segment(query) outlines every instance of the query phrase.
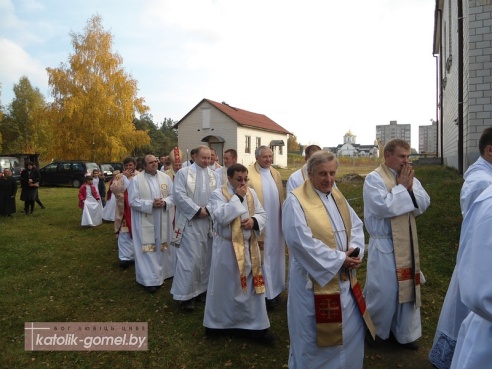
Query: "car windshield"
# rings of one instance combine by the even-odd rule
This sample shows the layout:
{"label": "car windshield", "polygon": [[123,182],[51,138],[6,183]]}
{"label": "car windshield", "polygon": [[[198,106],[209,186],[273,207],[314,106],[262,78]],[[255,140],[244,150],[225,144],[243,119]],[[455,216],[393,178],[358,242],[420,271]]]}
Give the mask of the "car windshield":
{"label": "car windshield", "polygon": [[99,170],[99,166],[96,163],[88,162],[86,163],[87,171],[87,172],[91,172],[92,173],[94,169],[95,169]]}

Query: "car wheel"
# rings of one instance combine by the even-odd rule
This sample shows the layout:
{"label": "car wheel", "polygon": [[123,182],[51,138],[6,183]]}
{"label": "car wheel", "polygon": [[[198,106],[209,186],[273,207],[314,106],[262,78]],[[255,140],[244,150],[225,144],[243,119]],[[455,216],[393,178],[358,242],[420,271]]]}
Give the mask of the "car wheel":
{"label": "car wheel", "polygon": [[72,183],[72,186],[75,188],[80,188],[81,184],[82,184],[80,180],[76,179],[74,179]]}

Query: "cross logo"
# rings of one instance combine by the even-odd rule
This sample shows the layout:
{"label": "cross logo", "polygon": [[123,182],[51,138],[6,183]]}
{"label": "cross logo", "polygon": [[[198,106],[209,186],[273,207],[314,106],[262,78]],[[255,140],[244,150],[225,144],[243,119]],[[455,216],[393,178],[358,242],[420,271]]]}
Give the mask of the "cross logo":
{"label": "cross logo", "polygon": [[[33,322],[29,323],[26,322],[25,325],[26,336],[28,336],[28,332],[30,331],[31,341],[31,345],[30,350],[33,351],[34,349],[34,331],[37,330],[50,330],[50,328],[48,327],[34,327],[34,323]],[[28,324],[32,325],[29,328]],[[26,347],[25,349],[27,350],[28,348]]]}

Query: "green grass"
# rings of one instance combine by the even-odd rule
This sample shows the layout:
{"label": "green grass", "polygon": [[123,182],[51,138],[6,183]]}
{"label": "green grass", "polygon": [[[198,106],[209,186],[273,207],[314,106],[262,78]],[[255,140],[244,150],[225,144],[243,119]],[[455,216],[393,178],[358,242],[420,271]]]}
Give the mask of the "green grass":
{"label": "green grass", "polygon": [[[26,216],[18,212],[10,218],[0,218],[0,368],[158,368],[201,369],[208,368],[287,368],[289,340],[285,305],[287,294],[282,294],[283,302],[278,309],[269,314],[272,330],[280,338],[274,346],[268,347],[241,340],[221,339],[210,341],[205,339],[202,325],[204,306],[198,303],[195,313],[183,314],[169,292],[171,284],[169,279],[155,295],[147,294],[135,282],[134,267],[124,271],[118,267],[117,246],[111,222],[89,229],[80,227],[81,210],[77,206],[77,189],[54,187],[41,187],[39,193],[47,210],[36,209],[33,215]],[[366,347],[364,368],[432,368],[427,360],[441,306],[455,263],[461,220],[458,195],[463,181],[456,171],[440,166],[416,166],[416,173],[431,197],[431,205],[425,214],[417,218],[422,269],[428,282],[422,286],[422,314],[423,336],[420,340],[421,350],[412,352],[389,347],[376,350]],[[146,321],[149,325],[149,351],[143,352],[24,352],[24,322],[37,322],[95,322]],[[362,182],[339,183],[340,188],[359,215],[363,217]],[[360,281],[364,284],[365,272],[363,268],[358,274]],[[18,199],[17,210],[23,209],[22,203]]]}

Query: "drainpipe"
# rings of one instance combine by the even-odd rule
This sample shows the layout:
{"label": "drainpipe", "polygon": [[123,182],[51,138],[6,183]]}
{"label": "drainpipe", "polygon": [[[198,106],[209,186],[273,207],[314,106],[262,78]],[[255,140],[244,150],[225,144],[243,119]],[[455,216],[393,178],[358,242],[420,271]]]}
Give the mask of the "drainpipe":
{"label": "drainpipe", "polygon": [[463,120],[464,116],[463,109],[463,48],[464,44],[463,39],[463,4],[462,0],[457,0],[458,8],[458,171],[460,175],[464,173],[463,167],[464,145],[464,124]]}
{"label": "drainpipe", "polygon": [[436,85],[435,89],[436,95],[436,116],[435,114],[438,133],[440,134],[441,138],[440,140],[437,139],[437,134],[436,137],[436,158],[440,156],[440,164],[443,165],[443,158],[442,151],[441,151],[441,155],[439,155],[439,141],[441,142],[441,148],[442,150],[442,136],[443,138],[442,131],[442,117],[439,116],[439,96],[441,91],[442,94],[442,87],[440,91],[439,87],[439,75],[440,77],[439,68],[439,59],[437,55],[433,55],[435,59],[436,64],[436,68],[435,72],[436,76]]}

